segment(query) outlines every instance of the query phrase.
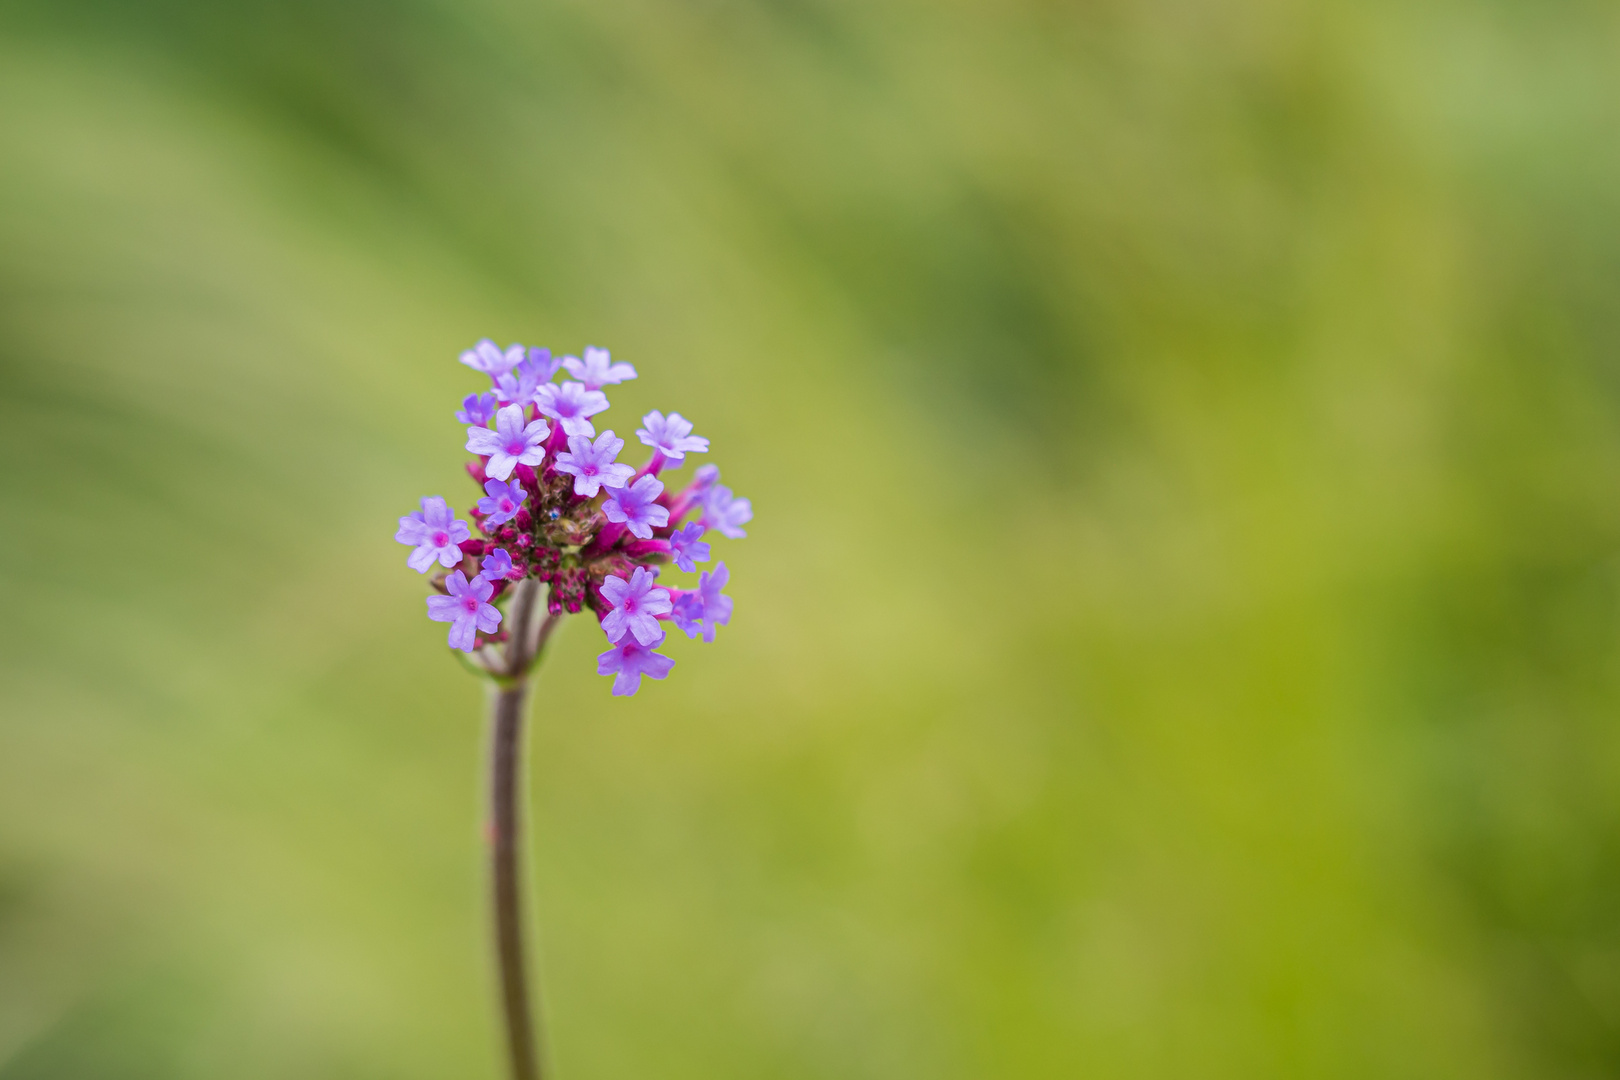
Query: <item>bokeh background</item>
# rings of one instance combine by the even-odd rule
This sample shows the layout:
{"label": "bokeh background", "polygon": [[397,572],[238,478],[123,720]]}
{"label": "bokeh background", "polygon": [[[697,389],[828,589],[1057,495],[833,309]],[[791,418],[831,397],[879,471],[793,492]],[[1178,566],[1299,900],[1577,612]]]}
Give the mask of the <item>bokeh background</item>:
{"label": "bokeh background", "polygon": [[593,671],[599,632],[576,620],[557,638],[534,714],[532,844],[546,1026],[559,1079],[1600,1078],[1620,1072],[1620,8],[1581,0],[0,0],[0,1079],[496,1078],[500,1073],[480,867],[481,688],[448,657],[392,531],[424,492],[471,501],[453,403],[478,383],[454,358],[481,335],[572,351],[600,343],[642,371],[603,419],[623,431],[652,406],[690,415],[756,516],[748,540],[724,544],[738,615],[714,647],[677,641],[674,677],[621,701]]}

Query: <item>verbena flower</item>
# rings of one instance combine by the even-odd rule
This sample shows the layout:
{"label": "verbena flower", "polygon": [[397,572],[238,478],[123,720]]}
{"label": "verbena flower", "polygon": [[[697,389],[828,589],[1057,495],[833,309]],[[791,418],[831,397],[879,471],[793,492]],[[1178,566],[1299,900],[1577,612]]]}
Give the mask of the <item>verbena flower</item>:
{"label": "verbena flower", "polygon": [[563,357],[560,363],[589,390],[599,390],[603,385],[616,384],[638,377],[634,367],[627,363],[611,363],[609,350],[588,346],[584,350],[584,359],[571,356]]}
{"label": "verbena flower", "polygon": [[644,567],[636,567],[629,582],[612,574],[601,585],[601,595],[613,608],[602,620],[602,627],[611,642],[619,642],[628,631],[643,645],[651,645],[664,636],[658,625],[658,616],[669,614],[672,606],[668,591],[654,587],[655,575]]}
{"label": "verbena flower", "polygon": [[508,552],[500,548],[495,548],[483,557],[478,576],[493,583],[511,580],[520,580],[524,575],[524,568],[515,566]]}
{"label": "verbena flower", "polygon": [[502,613],[488,602],[493,592],[493,584],[481,576],[474,578],[470,584],[460,569],[449,574],[444,583],[449,595],[428,597],[426,601],[430,620],[451,623],[448,640],[450,647],[469,652],[473,650],[478,632],[493,633],[502,621]]}
{"label": "verbena flower", "polygon": [[496,415],[496,430],[492,432],[482,427],[469,427],[466,450],[489,458],[484,468],[486,475],[501,480],[508,479],[517,465],[538,465],[545,459],[542,447],[550,429],[544,420],[533,420],[525,424],[523,406],[514,404],[501,408]]}
{"label": "verbena flower", "polygon": [[549,350],[544,348],[531,348],[524,359],[509,371],[493,377],[502,404],[531,405],[539,387],[549,382],[558,369],[560,362],[552,358]]}
{"label": "verbena flower", "polygon": [[575,476],[574,494],[586,498],[594,497],[602,486],[618,487],[627,484],[636,471],[633,466],[616,463],[616,457],[625,444],[609,429],[593,442],[586,436],[573,436],[568,439],[569,451],[558,453],[555,465],[557,470]]}
{"label": "verbena flower", "polygon": [[476,394],[468,395],[463,402],[463,408],[456,413],[456,419],[464,424],[483,427],[487,426],[499,406],[499,400],[494,392],[481,395]]}
{"label": "verbena flower", "polygon": [[[492,674],[510,674],[484,646],[504,641],[522,628],[502,625],[502,609],[523,583],[532,580],[544,587],[544,610],[551,620],[589,609],[596,615],[611,648],[598,658],[598,673],[614,676],[614,695],[635,694],[643,676],[665,678],[675,662],[657,651],[667,639],[662,623],[672,622],[690,636],[711,642],[731,617],[732,599],[722,593],[730,575],[723,563],[701,574],[695,589],[655,581],[660,567],[672,565],[689,574],[711,557],[707,531],[740,538],[752,505],[718,484],[719,469],[703,465],[685,487],[668,490],[656,473],[710,446],[679,413],[648,412],[637,435],[653,452],[641,469],[617,460],[625,442],[609,430],[597,436],[591,418],[610,407],[602,387],[637,377],[632,365],[612,362],[608,351],[591,347],[580,357],[554,358],[545,348],[499,348],[486,339],[462,356],[463,363],[490,376],[494,390],[466,397],[457,418],[467,425],[466,450],[479,456],[466,469],[483,491],[470,513],[478,536],[438,497],[422,499],[422,510],[401,518],[396,539],[413,547],[406,563],[423,574],[439,564],[428,603],[430,618],[451,623],[448,642]],[[559,385],[552,381],[563,368],[574,378]]]}
{"label": "verbena flower", "polygon": [[523,360],[525,356],[523,346],[515,343],[503,351],[490,339],[482,339],[473,348],[461,353],[460,362],[493,377],[509,370]]}
{"label": "verbena flower", "polygon": [[602,508],[609,522],[624,524],[633,535],[644,539],[651,538],[655,529],[666,526],[669,519],[669,509],[655,501],[665,489],[662,482],[651,476],[643,476],[627,488],[608,488],[608,497]]}
{"label": "verbena flower", "polygon": [[605,394],[595,390],[588,390],[581,382],[565,382],[559,385],[547,383],[536,390],[535,401],[540,413],[559,421],[567,436],[594,436],[595,429],[589,418],[607,409],[609,404]]}
{"label": "verbena flower", "polygon": [[619,697],[636,694],[643,674],[655,679],[664,679],[676,661],[654,651],[664,640],[664,634],[660,632],[657,641],[644,645],[629,635],[598,657],[598,674],[615,676],[611,693]]}
{"label": "verbena flower", "polygon": [[636,433],[641,442],[657,451],[649,470],[655,473],[662,466],[664,457],[679,464],[687,452],[707,452],[709,444],[708,438],[691,435],[694,426],[678,413],[672,413],[667,417],[655,409],[643,418],[643,426]]}
{"label": "verbena flower", "polygon": [[469,539],[470,533],[467,525],[456,518],[443,497],[423,497],[421,501],[422,509],[400,518],[395,540],[416,548],[407,558],[407,566],[424,574],[436,561],[446,568],[456,566],[462,559],[460,543]]}
{"label": "verbena flower", "polygon": [[718,626],[729,623],[733,605],[732,598],[722,595],[721,590],[729,579],[729,572],[724,563],[719,563],[712,573],[707,571],[701,573],[699,589],[681,594],[672,605],[672,616],[677,625],[692,638],[702,635],[704,642],[713,642]]}
{"label": "verbena flower", "polygon": [[[735,498],[730,488],[716,484],[704,494],[702,501],[702,522],[706,527],[713,528],[729,538],[736,539],[745,538],[746,532],[740,527],[752,518],[751,502],[747,498]],[[714,475],[718,479],[718,469]]]}
{"label": "verbena flower", "polygon": [[478,501],[477,508],[480,514],[484,515],[484,526],[501,525],[515,517],[524,502],[527,498],[527,494],[519,483],[505,483],[499,480],[490,479],[485,485],[486,497]]}
{"label": "verbena flower", "polygon": [[706,531],[702,524],[695,522],[689,522],[679,529],[672,532],[669,541],[671,554],[678,568],[683,571],[689,573],[696,571],[695,563],[708,561],[710,554],[710,545],[700,539]]}

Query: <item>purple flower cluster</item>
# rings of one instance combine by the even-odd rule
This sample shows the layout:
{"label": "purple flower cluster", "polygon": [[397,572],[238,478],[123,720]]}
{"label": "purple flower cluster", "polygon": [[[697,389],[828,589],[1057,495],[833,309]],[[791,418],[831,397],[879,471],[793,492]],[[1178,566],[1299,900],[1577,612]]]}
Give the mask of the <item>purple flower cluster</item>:
{"label": "purple flower cluster", "polygon": [[[592,418],[610,408],[603,388],[636,378],[634,366],[613,362],[607,350],[588,346],[581,357],[553,358],[549,350],[513,345],[504,350],[486,339],[461,355],[461,362],[491,378],[491,390],[466,397],[455,418],[467,426],[466,449],[477,457],[466,469],[485,494],[468,513],[481,536],[476,538],[440,497],[423,498],[421,510],[401,518],[396,540],[413,548],[406,565],[424,574],[439,564],[428,606],[430,619],[450,623],[449,645],[470,653],[506,638],[500,606],[516,584],[532,577],[548,586],[546,605],[550,616],[592,610],[612,647],[598,658],[598,673],[613,676],[613,695],[634,695],[644,676],[662,680],[675,662],[657,651],[667,638],[663,623],[672,623],[691,638],[711,642],[730,618],[733,600],[722,592],[730,576],[723,562],[701,573],[694,589],[656,584],[661,567],[670,563],[688,574],[710,559],[709,531],[739,539],[752,515],[751,503],[720,484],[718,467],[703,464],[680,490],[669,490],[660,475],[683,466],[689,455],[708,452],[709,444],[680,413],[649,412],[635,433],[652,455],[640,468],[616,460],[626,443],[609,429],[598,435]],[[553,382],[560,371],[573,378]]]}

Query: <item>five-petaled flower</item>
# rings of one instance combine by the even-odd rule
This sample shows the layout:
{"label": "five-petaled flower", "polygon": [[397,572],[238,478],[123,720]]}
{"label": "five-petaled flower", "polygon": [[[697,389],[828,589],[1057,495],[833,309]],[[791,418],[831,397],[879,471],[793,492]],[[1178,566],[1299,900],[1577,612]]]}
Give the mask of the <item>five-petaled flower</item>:
{"label": "five-petaled flower", "polygon": [[464,424],[475,426],[487,426],[490,420],[494,416],[499,404],[496,394],[492,392],[481,395],[476,394],[468,395],[463,402],[463,408],[456,413],[456,419]]}
{"label": "five-petaled flower", "polygon": [[689,522],[681,528],[671,533],[669,541],[672,556],[678,568],[683,571],[689,573],[696,571],[695,562],[706,562],[710,557],[710,544],[701,540],[706,530],[702,524],[695,522]]}
{"label": "five-petaled flower", "polygon": [[709,445],[708,438],[692,435],[693,425],[678,413],[671,413],[666,417],[655,409],[643,418],[643,427],[636,432],[641,442],[671,461],[681,462],[688,452],[707,452]]}
{"label": "five-petaled flower", "polygon": [[634,695],[639,688],[641,676],[646,675],[655,679],[663,679],[674,665],[675,661],[654,651],[664,640],[664,634],[660,633],[657,641],[644,645],[630,634],[598,657],[598,675],[615,675],[611,693],[616,696]]}
{"label": "five-petaled flower", "polygon": [[654,587],[655,575],[644,567],[637,567],[628,582],[615,575],[607,576],[601,587],[601,593],[613,609],[602,619],[602,627],[611,642],[619,642],[627,632],[643,645],[653,645],[664,636],[658,625],[658,616],[670,614],[672,604],[667,590]]}
{"label": "five-petaled flower", "polygon": [[714,528],[726,537],[734,539],[744,538],[746,533],[741,526],[752,518],[751,501],[746,498],[735,498],[730,488],[716,484],[705,493],[702,503],[702,523],[707,527]]}
{"label": "five-petaled flower", "polygon": [[609,350],[587,345],[583,353],[583,360],[572,356],[562,357],[561,364],[588,390],[599,390],[603,385],[617,384],[637,377],[635,368],[627,363],[611,363]]}
{"label": "five-petaled flower", "polygon": [[683,593],[673,605],[672,616],[677,625],[692,638],[702,635],[704,642],[713,642],[719,625],[728,624],[732,612],[733,600],[720,592],[729,579],[729,572],[724,563],[719,563],[713,572],[703,571],[698,589]]}
{"label": "five-petaled flower", "polygon": [[519,579],[523,576],[519,568],[515,567],[508,552],[500,548],[495,548],[484,556],[478,576],[493,583],[502,581]]}
{"label": "five-petaled flower", "polygon": [[580,382],[565,382],[559,385],[548,383],[539,387],[534,399],[540,413],[558,421],[568,436],[594,436],[595,429],[589,418],[607,409],[609,405],[606,395],[597,390],[589,390]]}
{"label": "five-petaled flower", "polygon": [[[665,621],[709,642],[731,617],[732,601],[722,591],[730,575],[724,563],[700,574],[695,589],[656,583],[660,567],[671,565],[688,574],[710,558],[709,530],[740,538],[752,506],[718,483],[719,469],[706,464],[680,489],[666,489],[659,472],[710,446],[679,413],[649,412],[637,434],[653,453],[640,468],[617,461],[625,442],[609,430],[597,437],[591,418],[609,407],[601,388],[637,377],[631,364],[613,363],[606,349],[586,348],[583,357],[554,358],[549,350],[515,345],[503,350],[486,339],[461,356],[464,364],[489,376],[491,389],[466,397],[456,418],[467,426],[466,449],[481,458],[467,463],[467,471],[484,492],[470,512],[476,536],[441,497],[423,498],[420,510],[400,518],[396,539],[412,548],[406,564],[424,574],[438,566],[428,604],[431,619],[450,623],[449,644],[470,653],[470,664],[497,678],[509,678],[535,658],[512,660],[518,641],[543,642],[547,636],[531,620],[592,610],[612,647],[597,660],[600,674],[614,676],[614,695],[634,694],[644,675],[662,679],[675,662],[657,651],[666,641]],[[562,368],[575,379],[553,383]],[[499,642],[509,642],[504,652],[490,651]],[[518,622],[504,624],[503,610]]]}
{"label": "five-petaled flower", "polygon": [[525,423],[523,406],[514,404],[501,408],[496,415],[496,431],[481,427],[469,427],[466,449],[476,454],[490,456],[485,471],[487,476],[502,480],[508,479],[517,465],[539,465],[544,459],[543,444],[550,430],[545,421],[537,419]]}
{"label": "five-petaled flower", "polygon": [[479,500],[477,504],[478,511],[485,516],[484,526],[501,525],[515,517],[528,495],[518,482],[507,483],[492,479],[485,482],[486,497]]}
{"label": "five-petaled flower", "polygon": [[626,484],[635,473],[634,466],[616,463],[616,457],[625,444],[610,428],[593,442],[587,436],[571,436],[568,440],[569,450],[556,454],[555,467],[558,471],[575,476],[573,488],[575,494],[585,498],[595,497],[601,486],[617,487]]}
{"label": "five-petaled flower", "polygon": [[395,540],[416,548],[407,558],[407,566],[424,574],[436,562],[447,568],[456,566],[463,557],[459,544],[470,537],[468,526],[456,518],[442,497],[424,497],[421,501],[422,509],[400,518]]}
{"label": "five-petaled flower", "polygon": [[478,632],[490,634],[496,631],[502,619],[502,613],[488,601],[493,593],[493,584],[482,576],[475,577],[470,584],[460,569],[449,574],[444,583],[449,595],[428,597],[426,602],[431,620],[452,623],[448,637],[450,647],[470,652],[474,649]]}
{"label": "five-petaled flower", "polygon": [[461,363],[494,377],[511,369],[524,359],[524,350],[521,345],[513,344],[504,352],[490,339],[482,339],[473,348],[462,353],[460,359]]}
{"label": "five-petaled flower", "polygon": [[655,501],[665,488],[662,482],[651,476],[643,476],[632,485],[624,488],[608,488],[608,497],[601,508],[608,521],[625,525],[630,533],[643,539],[651,539],[654,529],[668,525],[669,510]]}

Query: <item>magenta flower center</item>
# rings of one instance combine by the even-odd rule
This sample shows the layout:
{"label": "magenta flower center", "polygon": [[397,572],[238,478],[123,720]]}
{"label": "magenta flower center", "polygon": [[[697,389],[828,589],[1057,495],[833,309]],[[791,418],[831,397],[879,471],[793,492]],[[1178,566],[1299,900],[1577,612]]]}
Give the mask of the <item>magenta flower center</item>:
{"label": "magenta flower center", "polygon": [[449,536],[446,531],[437,531],[432,534],[432,540],[435,546],[442,548],[449,545]]}
{"label": "magenta flower center", "polygon": [[509,455],[516,456],[520,456],[528,450],[527,444],[521,439],[514,439],[507,444],[506,451]]}

